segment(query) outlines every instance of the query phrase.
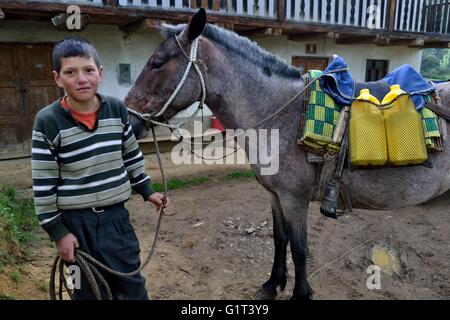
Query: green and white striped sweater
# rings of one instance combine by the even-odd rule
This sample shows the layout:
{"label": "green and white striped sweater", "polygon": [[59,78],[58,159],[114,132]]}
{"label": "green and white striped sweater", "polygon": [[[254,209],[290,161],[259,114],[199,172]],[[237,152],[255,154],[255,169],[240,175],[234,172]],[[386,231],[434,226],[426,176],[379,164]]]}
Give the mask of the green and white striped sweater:
{"label": "green and white striped sweater", "polygon": [[76,123],[69,111],[62,108],[58,100],[38,112],[34,122],[32,138],[32,171],[34,198],[36,213],[41,226],[47,231],[53,241],[57,240],[69,232],[62,222],[61,210],[77,209],[107,206],[128,200],[131,194],[131,188],[141,194],[145,201],[154,192],[151,188],[150,179],[144,172],[144,159],[130,125],[126,108],[122,102],[115,98],[98,95],[100,99],[100,109],[95,127],[91,130],[81,124]]}

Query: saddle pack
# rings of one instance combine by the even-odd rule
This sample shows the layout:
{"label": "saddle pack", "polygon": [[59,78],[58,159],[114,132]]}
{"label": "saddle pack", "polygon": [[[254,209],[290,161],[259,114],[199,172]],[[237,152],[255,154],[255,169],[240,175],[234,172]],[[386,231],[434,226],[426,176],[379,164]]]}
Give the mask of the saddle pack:
{"label": "saddle pack", "polygon": [[[427,161],[428,153],[443,151],[443,133],[440,118],[445,111],[440,105],[434,87],[424,79],[410,65],[405,65],[395,70],[380,81],[365,83],[358,83],[353,80],[342,57],[336,57],[324,71],[310,70],[304,76],[305,85],[309,85],[305,97],[297,142],[301,147],[307,151],[308,161],[320,164],[320,176],[315,200],[322,201],[320,212],[328,217],[337,218],[338,205],[345,211],[351,211],[351,203],[345,187],[340,179],[345,165],[350,169],[421,164],[431,166]],[[328,71],[340,69],[344,70],[333,74]]]}

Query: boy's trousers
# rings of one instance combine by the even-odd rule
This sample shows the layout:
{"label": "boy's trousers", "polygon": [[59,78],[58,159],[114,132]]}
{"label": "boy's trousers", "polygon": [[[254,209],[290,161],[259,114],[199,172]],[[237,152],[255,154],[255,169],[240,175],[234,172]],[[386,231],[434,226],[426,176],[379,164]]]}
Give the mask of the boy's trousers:
{"label": "boy's trousers", "polygon": [[[62,215],[63,221],[66,226],[77,238],[81,249],[91,256],[114,270],[122,272],[132,272],[139,268],[140,264],[140,260],[139,255],[140,251],[139,242],[129,219],[129,213],[122,203],[111,206],[83,209],[66,210],[62,211]],[[139,274],[129,277],[121,277],[113,275],[99,268],[98,269],[101,273],[109,285],[113,299],[149,299],[145,287],[145,279]],[[75,289],[74,298],[78,300],[95,299],[95,296],[88,281],[81,271],[81,278],[80,289]],[[106,292],[100,281],[97,281],[103,298],[106,299]]]}

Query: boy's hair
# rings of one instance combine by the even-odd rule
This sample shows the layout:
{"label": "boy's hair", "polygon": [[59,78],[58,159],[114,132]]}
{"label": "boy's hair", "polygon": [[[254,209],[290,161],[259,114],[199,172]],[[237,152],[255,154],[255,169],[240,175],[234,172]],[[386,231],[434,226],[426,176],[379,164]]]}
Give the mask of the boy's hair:
{"label": "boy's hair", "polygon": [[94,46],[90,42],[85,39],[78,37],[69,37],[61,41],[56,44],[53,50],[52,56],[53,70],[60,74],[61,66],[61,58],[78,57],[82,57],[93,58],[98,68],[100,68],[100,60],[97,52]]}

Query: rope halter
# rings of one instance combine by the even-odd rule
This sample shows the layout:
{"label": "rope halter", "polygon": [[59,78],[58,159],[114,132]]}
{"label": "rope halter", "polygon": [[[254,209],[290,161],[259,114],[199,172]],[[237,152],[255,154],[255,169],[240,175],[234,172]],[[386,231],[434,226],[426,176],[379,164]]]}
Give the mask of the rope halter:
{"label": "rope halter", "polygon": [[[146,128],[148,128],[152,125],[157,125],[169,128],[178,131],[180,126],[181,126],[192,118],[196,117],[199,112],[203,107],[206,96],[206,87],[203,75],[200,70],[199,65],[200,62],[204,66],[205,70],[207,70],[206,66],[201,60],[197,59],[198,47],[199,42],[198,38],[192,42],[189,57],[185,52],[177,36],[175,35],[175,39],[183,54],[188,59],[188,63],[184,73],[181,80],[172,94],[158,113],[154,115],[147,113],[141,113],[131,109],[127,108],[129,112],[135,115],[140,119],[146,123]],[[162,116],[172,102],[183,86],[192,67],[193,66],[199,77],[202,91],[202,96],[197,108],[195,112],[187,119],[183,122],[181,122],[174,126],[167,123],[160,122],[153,119]]]}

